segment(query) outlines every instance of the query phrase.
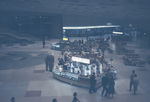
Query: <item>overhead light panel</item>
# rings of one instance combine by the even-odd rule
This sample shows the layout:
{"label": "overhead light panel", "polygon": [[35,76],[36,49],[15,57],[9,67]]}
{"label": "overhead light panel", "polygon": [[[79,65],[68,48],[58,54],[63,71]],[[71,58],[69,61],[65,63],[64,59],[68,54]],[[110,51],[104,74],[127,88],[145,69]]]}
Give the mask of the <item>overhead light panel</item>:
{"label": "overhead light panel", "polygon": [[118,25],[108,25],[110,26],[106,25],[101,25],[103,26],[88,26],[76,27],[63,27],[63,29],[86,29],[99,28],[103,28],[116,27],[121,27]]}
{"label": "overhead light panel", "polygon": [[114,34],[123,34],[123,32],[119,32],[113,31]]}

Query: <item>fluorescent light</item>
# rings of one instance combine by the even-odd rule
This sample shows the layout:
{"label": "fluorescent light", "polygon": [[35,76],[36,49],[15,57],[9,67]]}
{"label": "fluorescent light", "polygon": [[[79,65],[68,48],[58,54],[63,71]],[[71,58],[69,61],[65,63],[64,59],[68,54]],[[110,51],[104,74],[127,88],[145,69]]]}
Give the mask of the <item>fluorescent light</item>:
{"label": "fluorescent light", "polygon": [[63,29],[85,29],[98,28],[102,28],[115,27],[121,27],[118,25],[108,25],[110,26],[106,25],[102,25],[104,26],[88,26],[76,27],[63,27]]}
{"label": "fluorescent light", "polygon": [[117,32],[113,31],[114,34],[123,34],[123,32]]}

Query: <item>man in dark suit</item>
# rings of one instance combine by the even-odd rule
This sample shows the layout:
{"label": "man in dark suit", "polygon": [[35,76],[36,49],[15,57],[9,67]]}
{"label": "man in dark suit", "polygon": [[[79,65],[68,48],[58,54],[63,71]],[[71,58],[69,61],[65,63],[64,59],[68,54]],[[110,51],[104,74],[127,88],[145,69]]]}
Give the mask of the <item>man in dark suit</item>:
{"label": "man in dark suit", "polygon": [[45,58],[46,70],[47,72],[49,67],[49,71],[52,72],[54,65],[54,56],[53,55],[49,55]]}
{"label": "man in dark suit", "polygon": [[89,93],[93,92],[91,91],[96,92],[95,87],[96,83],[95,74],[94,72],[90,78],[90,88]]}

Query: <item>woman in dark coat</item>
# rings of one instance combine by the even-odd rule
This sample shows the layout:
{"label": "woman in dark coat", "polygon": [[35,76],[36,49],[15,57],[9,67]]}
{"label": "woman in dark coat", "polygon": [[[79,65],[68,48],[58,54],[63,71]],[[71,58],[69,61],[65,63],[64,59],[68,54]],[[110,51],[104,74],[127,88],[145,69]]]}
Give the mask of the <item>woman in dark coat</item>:
{"label": "woman in dark coat", "polygon": [[110,96],[111,94],[113,99],[113,94],[115,94],[115,87],[114,89],[115,85],[115,82],[113,78],[113,76],[109,81],[108,94],[110,98]]}

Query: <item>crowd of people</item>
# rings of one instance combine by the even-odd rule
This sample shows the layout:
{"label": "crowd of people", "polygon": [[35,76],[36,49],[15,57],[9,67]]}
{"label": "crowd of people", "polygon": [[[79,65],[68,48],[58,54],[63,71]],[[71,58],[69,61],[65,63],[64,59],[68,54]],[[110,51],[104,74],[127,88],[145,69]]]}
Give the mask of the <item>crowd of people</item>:
{"label": "crowd of people", "polygon": [[[115,79],[113,75],[113,74],[109,68],[103,75],[101,83],[102,85],[102,89],[103,87],[101,95],[102,97],[105,96],[103,97],[113,98],[113,97],[115,93]],[[138,88],[139,80],[136,73],[135,74],[135,70],[132,70],[132,74],[130,76],[130,80],[129,91],[132,91],[132,86],[133,88],[133,93],[135,96]],[[54,62],[54,56],[52,55],[48,55],[45,59],[46,67],[46,71],[50,70],[49,71],[51,72],[53,68]],[[90,77],[90,84],[89,93],[96,92],[96,87],[95,89],[96,84],[95,73],[93,73]],[[73,95],[74,97],[72,102],[80,102],[78,98],[77,99],[77,95],[76,91]],[[59,59],[59,64],[62,64],[63,60],[61,59]],[[57,102],[57,100],[55,99],[53,99],[53,102]],[[11,99],[14,100],[14,99],[15,98]],[[14,102],[13,100],[12,102]]]}
{"label": "crowd of people", "polygon": [[[115,82],[112,74],[109,69],[104,75],[102,78],[102,87],[103,89],[101,94],[102,98],[104,95],[104,97],[113,98],[113,96],[115,93]],[[137,90],[139,82],[139,80],[136,73],[135,74],[135,70],[132,70],[132,74],[130,76],[130,85],[129,89],[131,92],[133,86],[133,91],[134,93],[132,94],[136,95]],[[96,92],[95,86],[96,82],[95,78],[95,74],[93,73],[90,78],[90,86],[89,93]],[[77,92],[74,92],[73,94],[73,98],[72,102],[80,102],[80,101],[77,97]],[[57,102],[56,98],[55,100],[54,98],[52,102]]]}
{"label": "crowd of people", "polygon": [[[109,68],[104,74],[103,74],[101,83],[102,85],[102,89],[103,87],[101,94],[102,98],[103,97],[113,98],[115,93],[115,77],[114,79],[113,74]],[[132,75],[131,73],[130,78],[129,91],[132,91],[132,86],[133,88],[133,94],[136,95],[138,87],[139,81],[139,80],[136,73],[135,74],[135,70],[132,70]],[[54,57],[53,55],[49,55],[45,58],[46,70],[46,71],[50,70],[48,71],[52,72],[54,64]],[[90,85],[89,92],[90,94],[93,93],[97,92],[95,87],[96,85],[96,80],[95,73],[91,73],[93,74],[90,77]],[[58,65],[64,65],[64,62],[68,61],[67,60],[67,56],[65,59],[65,56],[63,61],[63,58],[60,58],[58,59],[59,61]],[[73,94],[73,98],[72,102],[80,102],[78,98],[77,99],[77,94],[75,91]],[[84,44],[83,40],[79,40],[81,41],[75,41],[75,45],[77,46],[78,45],[83,45]],[[104,58],[104,51],[103,49],[105,48],[99,48],[98,46],[98,49],[101,49],[103,55],[102,55]],[[88,48],[85,48],[82,46],[80,47],[79,48],[83,50],[84,49],[84,50]],[[88,45],[92,45],[93,41],[88,40],[90,41],[87,43],[91,43]],[[55,99],[53,99],[52,102],[57,102],[57,100]],[[90,48],[90,46],[87,47]]]}
{"label": "crowd of people", "polygon": [[[109,68],[108,71],[106,71],[103,75],[101,83],[102,83],[102,89],[103,87],[101,95],[102,97],[105,96],[103,97],[113,98],[113,96],[115,93],[115,83],[114,79],[113,74],[110,70]],[[129,91],[132,91],[133,89],[133,94],[136,95],[137,93],[138,86],[139,82],[139,80],[136,73],[135,74],[135,70],[132,70],[132,72],[130,76],[130,80]],[[53,55],[49,55],[45,58],[46,70],[46,71],[50,70],[48,71],[52,72],[54,64],[54,57]],[[94,72],[90,77],[90,84],[89,93],[95,92],[93,93],[97,92],[95,87],[96,83],[95,74]],[[73,94],[73,98],[72,102],[80,102],[80,101],[77,97],[77,92],[74,92]],[[11,102],[15,102],[15,97],[12,97],[11,100]],[[57,102],[57,99],[55,98],[51,101],[53,102]],[[62,60],[61,58],[60,60]]]}
{"label": "crowd of people", "polygon": [[[112,98],[113,98],[114,93],[115,95],[115,83],[114,79],[113,74],[110,70],[109,68],[107,72],[106,71],[102,78],[102,88],[103,86],[102,95],[101,93],[102,97],[104,95],[106,98],[108,96],[109,98],[111,94]],[[95,94],[96,90],[95,86],[96,84],[95,75],[94,72],[92,76],[91,74],[90,81],[90,86],[89,93],[90,93],[94,92]]]}

